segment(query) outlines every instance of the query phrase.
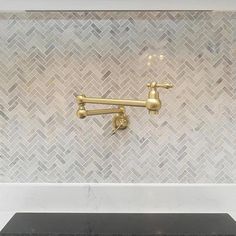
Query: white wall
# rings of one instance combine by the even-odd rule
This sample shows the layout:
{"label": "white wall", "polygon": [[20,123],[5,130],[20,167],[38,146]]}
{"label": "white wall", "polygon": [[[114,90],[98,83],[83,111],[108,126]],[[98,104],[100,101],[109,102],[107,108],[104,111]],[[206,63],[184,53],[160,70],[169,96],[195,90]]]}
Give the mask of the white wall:
{"label": "white wall", "polygon": [[0,0],[0,10],[64,10],[231,10],[236,10],[236,0],[224,0],[226,1],[218,0],[155,0],[97,0],[32,0]]}

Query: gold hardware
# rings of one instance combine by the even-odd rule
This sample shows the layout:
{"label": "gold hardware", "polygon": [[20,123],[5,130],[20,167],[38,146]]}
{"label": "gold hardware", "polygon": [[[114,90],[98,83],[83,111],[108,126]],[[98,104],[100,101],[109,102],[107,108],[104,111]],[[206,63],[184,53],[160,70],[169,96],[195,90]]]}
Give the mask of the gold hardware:
{"label": "gold hardware", "polygon": [[114,116],[112,121],[113,125],[113,130],[112,134],[115,134],[117,130],[122,129],[120,130],[125,129],[128,127],[128,123],[129,123],[128,117],[125,113],[125,109],[124,107],[120,107],[120,109],[123,111],[119,113]]}
{"label": "gold hardware", "polygon": [[[76,97],[78,102],[79,108],[76,115],[80,118],[84,118],[88,116],[99,115],[118,113],[113,117],[113,129],[114,127],[113,133],[120,129],[124,129],[127,128],[129,122],[126,113],[125,115],[125,110],[124,106],[146,107],[150,114],[157,114],[161,107],[161,102],[159,96],[159,92],[157,92],[157,88],[163,88],[168,89],[173,87],[173,85],[167,83],[161,84],[155,83],[157,82],[153,82],[147,84],[149,91],[147,100],[139,100],[123,99],[101,98],[86,97],[85,95],[80,95]],[[110,105],[117,105],[120,107],[116,108],[105,109],[87,110],[85,108],[85,103],[99,104]]]}

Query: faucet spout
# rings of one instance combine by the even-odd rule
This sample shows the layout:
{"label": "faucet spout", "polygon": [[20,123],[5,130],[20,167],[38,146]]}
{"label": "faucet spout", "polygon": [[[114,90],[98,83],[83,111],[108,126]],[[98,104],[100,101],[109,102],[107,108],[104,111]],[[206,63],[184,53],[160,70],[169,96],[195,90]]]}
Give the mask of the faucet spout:
{"label": "faucet spout", "polygon": [[159,96],[159,91],[158,93],[157,88],[163,88],[168,89],[173,87],[173,85],[171,84],[166,83],[162,84],[159,84],[155,82],[151,82],[153,83],[148,83],[147,86],[150,90],[148,94],[148,98],[146,102],[146,108],[149,110],[149,114],[157,114],[161,107],[161,102]]}

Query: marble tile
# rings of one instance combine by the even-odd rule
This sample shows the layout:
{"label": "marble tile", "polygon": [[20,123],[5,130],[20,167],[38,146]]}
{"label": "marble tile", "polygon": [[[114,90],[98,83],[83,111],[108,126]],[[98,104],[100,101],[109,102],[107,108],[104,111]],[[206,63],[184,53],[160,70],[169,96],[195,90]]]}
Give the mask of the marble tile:
{"label": "marble tile", "polygon": [[[0,12],[0,182],[41,182],[158,183],[232,183],[236,181],[236,114],[235,13],[229,12],[175,11],[147,12],[99,12]],[[91,96],[146,99],[147,93],[146,83],[153,80],[161,82],[166,81],[173,83],[175,87],[168,91],[160,91],[163,106],[158,116],[149,116],[144,108],[127,108],[127,112],[130,117],[130,128],[111,136],[111,116],[96,117],[79,120],[75,114],[77,107],[75,95],[82,93]]]}

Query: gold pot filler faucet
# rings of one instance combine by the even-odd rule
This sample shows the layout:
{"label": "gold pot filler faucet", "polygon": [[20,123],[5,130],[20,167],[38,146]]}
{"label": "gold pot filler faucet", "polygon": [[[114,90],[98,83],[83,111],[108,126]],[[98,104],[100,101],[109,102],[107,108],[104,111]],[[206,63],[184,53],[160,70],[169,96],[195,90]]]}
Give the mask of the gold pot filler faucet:
{"label": "gold pot filler faucet", "polygon": [[[159,93],[156,88],[163,88],[168,89],[173,87],[173,85],[167,83],[159,84],[155,82],[152,82],[147,84],[149,91],[147,100],[139,100],[123,99],[101,98],[87,97],[84,95],[80,95],[76,97],[79,107],[77,112],[77,116],[82,119],[88,116],[99,115],[110,114],[117,113],[113,118],[113,129],[114,127],[113,133],[120,129],[124,129],[127,128],[129,122],[128,117],[125,113],[125,106],[145,107],[149,110],[149,114],[157,114],[161,107],[161,102],[159,97]],[[85,107],[86,103],[99,104],[112,105],[116,105],[119,107],[115,108],[103,109],[88,110],[87,111]]]}

